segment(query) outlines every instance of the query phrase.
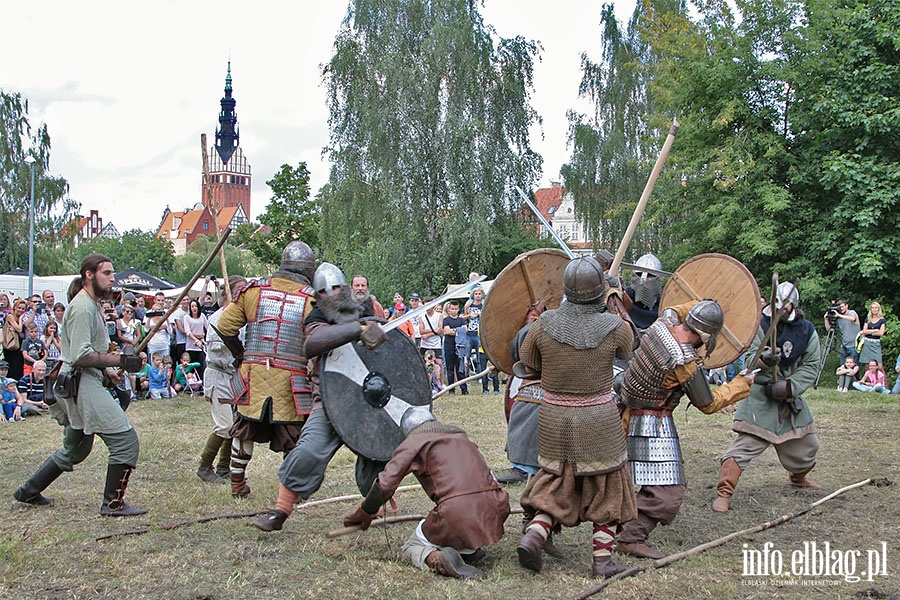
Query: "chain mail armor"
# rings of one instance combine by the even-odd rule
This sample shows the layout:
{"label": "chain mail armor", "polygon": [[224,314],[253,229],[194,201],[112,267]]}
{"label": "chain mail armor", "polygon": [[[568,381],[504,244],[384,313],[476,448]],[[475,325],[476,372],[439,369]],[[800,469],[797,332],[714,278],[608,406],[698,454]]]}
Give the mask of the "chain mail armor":
{"label": "chain mail armor", "polygon": [[[644,334],[639,348],[626,371],[621,390],[622,401],[631,409],[627,439],[629,463],[634,483],[638,485],[684,485],[683,461],[676,427],[671,412],[677,405],[684,390],[681,386],[669,389],[665,388],[667,375],[677,366],[699,361],[700,357],[691,345],[677,342],[666,321],[660,320],[653,324]],[[694,373],[702,373],[699,367]]]}
{"label": "chain mail armor", "polygon": [[614,329],[621,325],[622,320],[616,315],[606,312],[605,304],[601,303],[582,304],[563,302],[557,310],[549,310],[541,315],[543,329],[555,340],[581,350],[597,347]]}
{"label": "chain mail armor", "polygon": [[[523,363],[542,371],[543,398],[539,419],[538,450],[540,466],[546,471],[559,475],[565,463],[574,464],[576,475],[600,474],[620,468],[627,458],[624,434],[615,404],[612,400],[612,361],[615,355],[626,357],[633,343],[630,326],[616,316],[599,312],[598,305],[570,305],[578,315],[573,317],[574,325],[561,318],[570,312],[564,309],[544,313],[532,327],[521,350]],[[572,339],[579,345],[590,339],[592,346],[582,349],[558,340],[557,336]],[[545,319],[549,315],[551,319],[551,331],[544,331]],[[606,332],[604,336],[596,335],[597,327]],[[594,320],[591,313],[604,318]],[[592,306],[594,311],[584,312]]]}
{"label": "chain mail armor", "polygon": [[298,414],[309,414],[312,404],[312,395],[307,370],[307,361],[303,353],[303,324],[304,314],[313,292],[312,288],[307,285],[297,293],[286,292],[270,287],[270,280],[264,279],[255,284],[260,288],[256,320],[246,324],[244,363],[262,365],[291,372],[291,386]]}

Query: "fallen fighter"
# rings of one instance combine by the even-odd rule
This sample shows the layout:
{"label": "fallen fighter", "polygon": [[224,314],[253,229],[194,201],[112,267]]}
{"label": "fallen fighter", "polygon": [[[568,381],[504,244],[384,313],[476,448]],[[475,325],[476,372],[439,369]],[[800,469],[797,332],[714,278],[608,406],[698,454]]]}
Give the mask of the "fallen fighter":
{"label": "fallen fighter", "polygon": [[427,407],[412,407],[403,414],[400,426],[405,439],[397,448],[361,504],[343,518],[344,526],[360,525],[364,531],[369,527],[376,513],[393,495],[406,475],[413,473],[436,506],[419,524],[402,547],[403,554],[412,564],[424,570],[431,570],[445,576],[466,579],[484,579],[484,572],[468,563],[477,561],[485,554],[481,547],[498,542],[504,531],[504,523],[510,511],[508,494],[498,484],[477,447],[460,428],[437,421]]}

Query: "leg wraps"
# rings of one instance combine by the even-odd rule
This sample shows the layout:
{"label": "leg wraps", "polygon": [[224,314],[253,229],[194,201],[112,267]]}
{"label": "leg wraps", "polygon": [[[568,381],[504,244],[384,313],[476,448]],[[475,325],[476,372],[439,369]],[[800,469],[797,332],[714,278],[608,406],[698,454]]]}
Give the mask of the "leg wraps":
{"label": "leg wraps", "polygon": [[526,528],[526,532],[530,530],[536,531],[545,540],[547,539],[556,522],[553,517],[547,513],[540,511],[539,510]]}
{"label": "leg wraps", "polygon": [[615,536],[620,527],[613,522],[603,524],[594,524],[592,537],[593,545],[592,553],[594,557],[603,556],[610,556],[615,538]]}
{"label": "leg wraps", "polygon": [[246,467],[252,457],[254,442],[233,438],[231,448],[231,474],[232,478],[236,477],[240,479],[244,478]]}

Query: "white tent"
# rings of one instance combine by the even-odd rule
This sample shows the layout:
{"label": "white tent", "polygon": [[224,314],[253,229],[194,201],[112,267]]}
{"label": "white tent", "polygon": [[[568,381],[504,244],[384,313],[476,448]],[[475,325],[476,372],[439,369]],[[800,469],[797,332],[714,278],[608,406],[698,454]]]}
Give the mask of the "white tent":
{"label": "white tent", "polygon": [[[67,293],[69,285],[78,275],[43,276],[33,276],[33,292],[39,294],[48,289],[53,291],[57,302],[68,304]],[[25,298],[28,294],[28,276],[21,276],[0,274],[0,294],[6,294],[12,302],[17,298]]]}

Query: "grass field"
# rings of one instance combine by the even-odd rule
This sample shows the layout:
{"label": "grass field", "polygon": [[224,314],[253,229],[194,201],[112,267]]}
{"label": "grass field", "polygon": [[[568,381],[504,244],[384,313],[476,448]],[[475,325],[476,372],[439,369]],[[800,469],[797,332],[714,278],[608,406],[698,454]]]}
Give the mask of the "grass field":
{"label": "grass field", "polygon": [[[352,500],[297,509],[282,531],[266,534],[248,525],[250,518],[226,519],[163,531],[160,527],[207,516],[261,511],[274,505],[280,456],[259,445],[247,473],[254,492],[245,500],[232,499],[229,486],[205,484],[195,475],[199,453],[212,425],[207,404],[201,399],[181,396],[172,400],[135,402],[128,413],[141,437],[141,459],[128,492],[129,503],[151,510],[144,518],[112,519],[98,516],[105,473],[106,451],[99,438],[90,459],[56,481],[47,492],[56,499],[55,507],[31,507],[13,501],[12,493],[60,442],[62,429],[48,418],[31,418],[16,424],[0,424],[0,489],[7,508],[0,522],[0,598],[164,598],[189,599],[297,598],[570,598],[597,584],[590,577],[590,525],[565,530],[555,541],[567,555],[564,561],[546,557],[543,573],[533,574],[518,566],[515,550],[521,527],[521,517],[512,514],[506,523],[506,536],[489,551],[482,567],[490,576],[483,582],[461,582],[416,570],[400,558],[399,550],[415,523],[405,523],[328,540],[324,534],[341,526],[341,516],[353,507]],[[897,485],[855,489],[787,523],[638,576],[615,582],[598,596],[635,599],[726,598],[883,598],[900,593],[900,455],[897,451],[900,397],[858,393],[842,394],[823,389],[807,394],[823,441],[813,479],[824,486],[819,492],[791,489],[772,449],[759,457],[743,475],[728,514],[711,512],[719,456],[733,439],[728,414],[706,416],[693,409],[676,411],[689,483],[683,511],[671,526],[657,529],[651,539],[663,552],[674,553],[798,510],[834,490],[869,477],[890,479]],[[853,551],[861,552],[854,573],[866,570],[867,551],[886,549],[887,575],[850,583],[842,577],[793,576],[749,577],[742,576],[744,550],[762,550],[768,541],[771,556],[780,551],[786,573],[791,570],[791,555],[813,541],[820,549],[827,541],[848,570]],[[437,418],[465,427],[496,472],[505,468],[505,424],[500,396],[448,396],[435,403]],[[342,449],[329,467],[325,484],[312,501],[354,493],[354,455]],[[424,514],[432,505],[419,489],[397,495],[401,514]],[[146,528],[151,532],[97,541],[97,536]],[[515,509],[524,485],[508,488]],[[621,558],[623,564],[650,564],[646,561]]]}

